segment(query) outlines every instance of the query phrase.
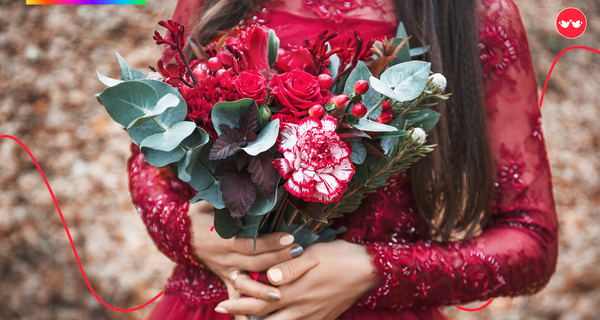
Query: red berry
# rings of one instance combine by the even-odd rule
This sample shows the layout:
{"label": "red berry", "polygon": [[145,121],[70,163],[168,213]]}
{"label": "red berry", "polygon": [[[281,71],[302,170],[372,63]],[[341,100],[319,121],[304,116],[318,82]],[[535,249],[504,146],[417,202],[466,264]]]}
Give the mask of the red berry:
{"label": "red berry", "polygon": [[217,57],[213,57],[209,59],[207,63],[208,68],[211,72],[215,72],[222,68],[222,62]]}
{"label": "red berry", "polygon": [[390,111],[391,109],[391,103],[387,101],[383,101],[382,104],[382,112]]}
{"label": "red berry", "polygon": [[207,76],[207,70],[206,72],[207,67],[206,64],[200,63],[202,64],[198,64],[193,70],[194,77],[198,80],[196,81],[201,81],[205,79]]}
{"label": "red berry", "polygon": [[332,78],[330,75],[326,74],[322,74],[318,76],[318,83],[321,88],[325,89],[329,89],[332,85]]}
{"label": "red berry", "polygon": [[333,101],[337,108],[341,106],[347,102],[349,101],[349,97],[347,95],[343,94],[336,96]]}
{"label": "red berry", "polygon": [[319,119],[324,116],[325,110],[320,104],[317,104],[313,106],[308,110],[309,115],[313,117],[319,118]]}
{"label": "red berry", "polygon": [[385,124],[389,123],[392,119],[394,115],[394,113],[390,111],[386,111],[388,112],[382,112],[382,113],[379,118],[374,121],[376,122],[384,124]]}
{"label": "red berry", "polygon": [[354,86],[354,90],[357,94],[362,95],[366,94],[366,93],[369,89],[369,85],[367,81],[363,80],[360,80],[356,82]]}
{"label": "red berry", "polygon": [[368,110],[367,110],[366,106],[362,103],[358,103],[354,105],[352,110],[352,114],[358,118],[361,118],[365,116]]}
{"label": "red berry", "polygon": [[229,66],[229,67],[233,65],[233,56],[229,51],[225,49],[221,49],[217,54],[217,58],[225,65]]}

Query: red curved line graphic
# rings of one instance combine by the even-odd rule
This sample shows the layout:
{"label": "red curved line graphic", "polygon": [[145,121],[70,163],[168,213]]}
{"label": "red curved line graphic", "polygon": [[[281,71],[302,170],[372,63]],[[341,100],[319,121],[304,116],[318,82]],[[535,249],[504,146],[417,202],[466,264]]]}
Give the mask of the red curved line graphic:
{"label": "red curved line graphic", "polygon": [[573,46],[565,49],[556,57],[548,73],[542,92],[540,99],[539,106],[541,108],[549,80],[554,68],[558,61],[561,56],[568,51],[576,49],[582,49],[594,52],[600,55],[600,51],[586,46]]}
{"label": "red curved line graphic", "polygon": [[110,305],[103,301],[96,293],[89,282],[83,268],[67,225],[52,189],[49,184],[46,177],[37,161],[28,148],[21,141],[14,137],[10,135],[0,135],[0,140],[6,138],[11,139],[17,142],[28,154],[33,161],[40,173],[48,189],[56,207],[59,213],[73,251],[78,264],[79,268],[86,283],[89,289],[97,300],[106,307],[113,310],[121,312],[130,312],[138,310],[144,308],[157,299],[165,292],[163,290],[153,298],[144,304],[135,308],[127,309],[117,308]]}
{"label": "red curved line graphic", "polygon": [[484,305],[480,307],[472,309],[466,308],[459,306],[454,306],[457,308],[463,311],[473,312],[482,310],[483,309],[490,305],[494,299],[491,299]]}
{"label": "red curved line graphic", "polygon": [[[10,135],[0,135],[0,139],[7,138],[14,140],[26,151],[38,169],[50,193],[61,219],[68,237],[82,275],[88,287],[96,299],[105,306],[110,309],[121,312],[132,312],[144,308],[164,294],[163,290],[153,298],[144,304],[135,308],[127,309],[117,308],[110,305],[103,301],[96,293],[90,284],[84,271],[82,266],[71,236],[61,210],[58,204],[54,194],[42,170],[37,161],[30,151],[20,140]],[[539,106],[541,108],[550,77],[558,61],[563,54],[571,50],[580,49],[591,51],[600,54],[600,50],[595,49],[585,46],[573,46],[563,50],[555,59],[548,73],[542,92],[540,99]],[[455,307],[463,311],[468,311],[470,312],[479,311],[489,306],[494,299],[491,299],[484,305],[480,307],[472,309],[456,306]]]}

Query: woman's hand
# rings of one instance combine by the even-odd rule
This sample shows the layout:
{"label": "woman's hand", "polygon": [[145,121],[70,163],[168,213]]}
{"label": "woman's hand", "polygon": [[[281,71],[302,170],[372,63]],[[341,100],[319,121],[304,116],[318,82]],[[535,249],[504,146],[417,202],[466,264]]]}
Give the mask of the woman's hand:
{"label": "woman's hand", "polygon": [[[364,246],[347,242],[342,240],[337,240],[332,242],[314,244],[308,248],[302,256],[296,259],[284,262],[270,268],[267,273],[271,283],[279,286],[282,295],[280,301],[268,301],[252,298],[222,301],[215,310],[222,313],[260,315],[279,310],[264,320],[293,320],[308,319],[331,320],[335,319],[354,304],[356,300],[377,284],[377,278],[375,274],[370,255]],[[258,293],[251,290],[241,290],[243,294],[254,296]],[[252,280],[245,280],[240,282],[242,286]]]}
{"label": "woman's hand", "polygon": [[[193,236],[192,242],[196,257],[221,279],[225,284],[228,290],[230,300],[242,298],[238,288],[253,292],[253,297],[270,301],[279,300],[282,294],[277,288],[252,280],[244,271],[259,272],[264,271],[273,266],[299,256],[303,251],[300,246],[293,246],[294,237],[290,234],[279,232],[259,237],[256,244],[256,250],[254,250],[254,240],[250,238],[240,238],[224,239],[220,237],[216,231],[212,230],[214,219],[213,207],[203,200],[197,204],[190,206],[190,217]],[[236,319],[248,319],[244,316],[236,316]]]}

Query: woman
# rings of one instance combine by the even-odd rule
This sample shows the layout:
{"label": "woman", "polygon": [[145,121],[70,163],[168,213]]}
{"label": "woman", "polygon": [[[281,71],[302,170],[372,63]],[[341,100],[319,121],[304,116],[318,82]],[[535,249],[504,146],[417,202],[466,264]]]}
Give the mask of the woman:
{"label": "woman", "polygon": [[[438,110],[444,115],[429,140],[439,144],[435,152],[416,164],[410,172],[390,180],[390,185],[367,198],[356,212],[336,221],[337,226],[346,226],[349,230],[334,242],[316,244],[304,250],[292,244],[293,236],[279,233],[259,238],[256,252],[251,249],[251,239],[222,239],[212,231],[212,208],[204,203],[187,208],[194,191],[167,169],[157,169],[147,164],[135,147],[130,162],[130,187],[133,199],[157,247],[178,264],[166,286],[165,295],[152,312],[150,319],[231,319],[247,319],[246,315],[272,314],[267,320],[295,319],[446,319],[439,307],[501,296],[531,294],[544,287],[555,269],[557,257],[557,222],[548,163],[541,130],[540,110],[537,106],[537,88],[524,29],[516,7],[511,0],[457,0],[339,1],[313,0],[307,1],[273,0],[256,9],[256,2],[230,0],[208,1],[203,8],[200,0],[180,0],[173,19],[195,27],[190,34],[201,43],[206,43],[244,18],[276,30],[283,44],[300,44],[302,39],[324,28],[337,32],[342,40],[358,29],[364,38],[393,36],[399,20],[403,21],[409,33],[430,47],[425,59],[432,61],[432,69],[447,76],[452,99]],[[243,271],[267,271],[269,285],[257,282]]]}

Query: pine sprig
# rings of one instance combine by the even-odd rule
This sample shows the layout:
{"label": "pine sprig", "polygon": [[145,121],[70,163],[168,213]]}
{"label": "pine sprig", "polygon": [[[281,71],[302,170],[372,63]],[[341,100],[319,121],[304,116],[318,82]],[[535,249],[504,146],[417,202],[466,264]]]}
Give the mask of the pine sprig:
{"label": "pine sprig", "polygon": [[[331,203],[322,208],[327,219],[336,218],[342,216],[342,214],[354,211],[358,208],[364,198],[368,194],[376,192],[378,188],[389,185],[388,180],[393,177],[409,169],[411,164],[426,156],[426,154],[432,152],[435,145],[425,145],[413,146],[410,142],[412,133],[405,137],[392,149],[387,157],[378,161],[371,169],[368,176],[366,184],[363,185],[354,180],[350,184],[347,191],[338,202]],[[314,222],[306,227],[317,232],[319,232],[328,226],[325,224]]]}

